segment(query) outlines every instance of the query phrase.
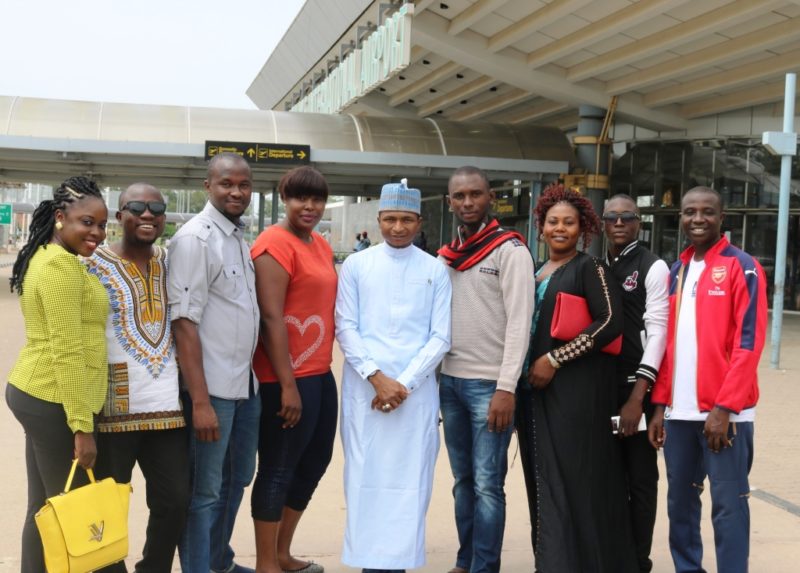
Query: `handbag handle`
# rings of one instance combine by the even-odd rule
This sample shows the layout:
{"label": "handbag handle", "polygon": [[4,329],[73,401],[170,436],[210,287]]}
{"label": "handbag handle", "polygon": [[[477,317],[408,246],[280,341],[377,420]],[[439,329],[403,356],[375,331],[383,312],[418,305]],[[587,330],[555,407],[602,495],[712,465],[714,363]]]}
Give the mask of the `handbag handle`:
{"label": "handbag handle", "polygon": [[[73,461],[65,486],[63,494],[70,491],[71,486],[78,463],[78,459],[76,457]],[[88,476],[91,483],[95,483],[95,478],[92,469],[88,468],[85,470]]]}

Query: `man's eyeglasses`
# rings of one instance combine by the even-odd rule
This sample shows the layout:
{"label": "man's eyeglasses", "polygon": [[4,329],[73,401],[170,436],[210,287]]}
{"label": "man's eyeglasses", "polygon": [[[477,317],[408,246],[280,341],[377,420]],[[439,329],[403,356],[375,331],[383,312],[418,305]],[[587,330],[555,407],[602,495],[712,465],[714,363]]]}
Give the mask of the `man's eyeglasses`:
{"label": "man's eyeglasses", "polygon": [[140,216],[144,214],[145,210],[149,210],[152,215],[157,216],[164,214],[166,211],[166,203],[159,201],[151,201],[147,202],[143,201],[129,201],[127,204],[120,208],[120,211],[128,210],[129,212],[135,216]]}
{"label": "man's eyeglasses", "polygon": [[632,212],[614,212],[613,211],[609,212],[603,213],[602,218],[604,222],[611,223],[616,223],[619,219],[625,224],[632,222],[639,219],[639,217],[636,213]]}

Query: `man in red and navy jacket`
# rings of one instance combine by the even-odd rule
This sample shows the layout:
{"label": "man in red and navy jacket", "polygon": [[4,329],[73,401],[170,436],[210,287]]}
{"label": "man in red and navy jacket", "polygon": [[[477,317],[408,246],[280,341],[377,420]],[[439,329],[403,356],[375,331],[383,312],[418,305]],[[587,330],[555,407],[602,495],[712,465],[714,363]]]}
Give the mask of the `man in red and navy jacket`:
{"label": "man in red and navy jacket", "polygon": [[700,534],[700,496],[705,476],[709,477],[718,571],[747,572],[749,551],[749,472],[753,457],[753,424],[758,394],[757,369],[764,343],[767,317],[766,278],[763,269],[753,257],[731,244],[720,234],[723,217],[723,202],[718,192],[706,187],[695,187],[684,195],[681,205],[681,226],[691,243],[671,269],[669,280],[670,309],[667,336],[667,349],[652,392],[652,401],[656,406],[648,431],[650,441],[657,449],[663,445],[668,477],[668,513],[670,521],[669,541],[676,572],[702,571],[702,542]]}

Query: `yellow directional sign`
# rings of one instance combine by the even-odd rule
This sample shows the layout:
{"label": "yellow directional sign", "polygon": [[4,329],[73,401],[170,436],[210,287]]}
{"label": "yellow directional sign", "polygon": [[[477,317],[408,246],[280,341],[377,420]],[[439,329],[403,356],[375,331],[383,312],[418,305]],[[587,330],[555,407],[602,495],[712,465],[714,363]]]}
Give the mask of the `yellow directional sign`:
{"label": "yellow directional sign", "polygon": [[263,143],[235,142],[218,141],[205,141],[205,159],[209,160],[213,156],[223,153],[233,153],[242,157],[252,164],[268,164],[301,165],[310,163],[310,146],[306,145]]}

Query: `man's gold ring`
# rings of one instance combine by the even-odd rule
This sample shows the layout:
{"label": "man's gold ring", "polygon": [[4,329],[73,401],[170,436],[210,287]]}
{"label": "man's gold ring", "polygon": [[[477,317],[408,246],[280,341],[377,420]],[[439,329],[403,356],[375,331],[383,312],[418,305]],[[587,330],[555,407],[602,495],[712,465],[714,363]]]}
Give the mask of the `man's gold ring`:
{"label": "man's gold ring", "polygon": [[392,409],[391,404],[387,403],[386,403],[381,407],[382,411],[387,412],[388,412]]}

